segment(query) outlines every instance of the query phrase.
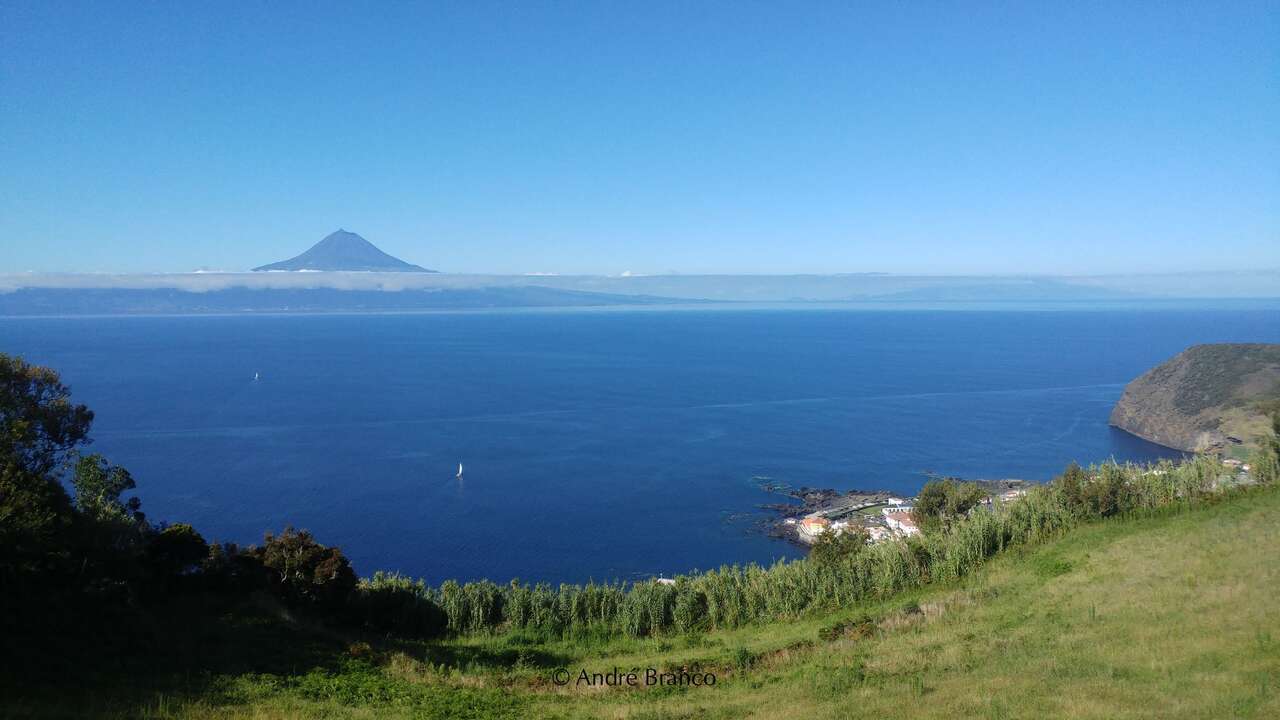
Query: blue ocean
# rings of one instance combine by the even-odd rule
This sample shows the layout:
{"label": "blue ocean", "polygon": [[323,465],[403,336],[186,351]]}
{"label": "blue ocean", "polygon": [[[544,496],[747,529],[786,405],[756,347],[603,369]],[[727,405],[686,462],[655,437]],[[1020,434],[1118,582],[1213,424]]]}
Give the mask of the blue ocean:
{"label": "blue ocean", "polygon": [[683,310],[472,312],[406,315],[159,317],[0,319],[0,350],[58,369],[78,400],[97,412],[91,449],[130,469],[150,519],[193,523],[209,539],[253,544],[267,531],[293,524],[345,549],[361,575],[388,569],[438,582],[448,578],[547,581],[630,579],[796,556],[799,550],[758,532],[762,504],[782,501],[759,486],[762,479],[794,486],[883,489],[912,494],[931,472],[971,478],[1049,479],[1070,461],[1149,460],[1177,454],[1107,427],[1108,414],[1126,382],[1193,343],[1280,341],[1280,313],[1274,310],[900,311],[773,308]]}

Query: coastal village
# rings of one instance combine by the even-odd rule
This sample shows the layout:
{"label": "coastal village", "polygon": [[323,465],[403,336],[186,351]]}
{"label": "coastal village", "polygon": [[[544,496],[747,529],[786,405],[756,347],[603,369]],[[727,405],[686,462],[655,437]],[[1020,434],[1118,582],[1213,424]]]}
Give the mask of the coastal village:
{"label": "coastal village", "polygon": [[[869,493],[854,491],[842,495],[829,491],[814,491],[804,489],[791,495],[804,501],[797,514],[783,519],[780,524],[781,535],[810,546],[826,533],[838,535],[852,529],[859,529],[867,533],[871,543],[917,535],[920,531],[913,517],[914,499],[896,497],[883,492]],[[990,494],[983,501],[983,505],[988,507],[997,502],[1008,502],[1026,493],[1027,481],[1015,480],[994,481]]]}

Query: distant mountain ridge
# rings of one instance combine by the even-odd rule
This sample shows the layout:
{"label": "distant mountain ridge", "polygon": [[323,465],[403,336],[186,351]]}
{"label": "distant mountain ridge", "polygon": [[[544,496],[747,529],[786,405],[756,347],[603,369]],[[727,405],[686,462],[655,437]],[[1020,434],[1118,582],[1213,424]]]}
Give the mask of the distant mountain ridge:
{"label": "distant mountain ridge", "polygon": [[359,235],[340,229],[324,238],[302,254],[290,259],[253,268],[254,272],[261,271],[359,271],[432,273],[437,272],[401,260],[384,252]]}
{"label": "distant mountain ridge", "polygon": [[1280,407],[1280,344],[1206,344],[1191,347],[1145,373],[1127,385],[1110,418],[1110,424],[1146,440],[1184,451],[1223,451],[1238,446],[1245,449],[1270,435],[1270,425],[1265,413]]}

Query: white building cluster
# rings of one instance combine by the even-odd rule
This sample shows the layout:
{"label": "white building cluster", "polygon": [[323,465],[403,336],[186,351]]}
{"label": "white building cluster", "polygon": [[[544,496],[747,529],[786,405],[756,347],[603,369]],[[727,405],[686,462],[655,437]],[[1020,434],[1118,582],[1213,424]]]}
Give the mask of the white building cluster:
{"label": "white building cluster", "polygon": [[874,518],[864,525],[856,520],[841,520],[833,521],[818,512],[813,513],[799,520],[787,519],[786,523],[795,525],[797,534],[802,541],[811,544],[817,541],[819,537],[828,532],[839,535],[849,528],[860,528],[868,532],[870,542],[874,543],[898,537],[906,537],[918,534],[919,530],[912,516],[913,507],[898,498],[890,498],[887,507],[883,508],[880,519],[883,523],[875,523]]}
{"label": "white building cluster", "polygon": [[882,510],[886,526],[897,535],[905,537],[919,534],[920,531],[912,515],[913,508],[909,506],[892,506]]}

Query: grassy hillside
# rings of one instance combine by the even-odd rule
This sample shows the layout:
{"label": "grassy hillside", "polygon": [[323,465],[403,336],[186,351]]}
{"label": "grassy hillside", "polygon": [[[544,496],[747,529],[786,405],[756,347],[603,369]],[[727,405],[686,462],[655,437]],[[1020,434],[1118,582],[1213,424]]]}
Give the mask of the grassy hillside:
{"label": "grassy hillside", "polygon": [[[1,714],[44,716],[84,715],[168,718],[317,718],[546,717],[650,718],[1057,717],[1277,717],[1280,710],[1280,490],[1270,487],[1143,519],[1115,518],[1078,527],[1055,541],[1011,549],[958,583],[932,587],[810,618],[693,635],[638,639],[585,637],[551,643],[518,634],[405,644],[281,621],[279,611],[263,601],[256,616],[239,611],[221,627],[178,639],[170,666],[208,669],[137,679],[138,692],[106,676],[87,679],[83,696],[59,690],[19,702],[10,694]],[[699,668],[717,675],[716,687],[647,689],[560,688],[552,682],[554,668],[604,672],[615,667]]]}

